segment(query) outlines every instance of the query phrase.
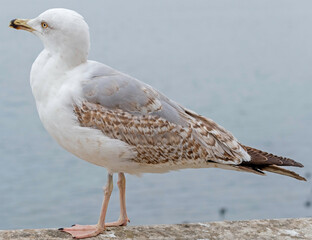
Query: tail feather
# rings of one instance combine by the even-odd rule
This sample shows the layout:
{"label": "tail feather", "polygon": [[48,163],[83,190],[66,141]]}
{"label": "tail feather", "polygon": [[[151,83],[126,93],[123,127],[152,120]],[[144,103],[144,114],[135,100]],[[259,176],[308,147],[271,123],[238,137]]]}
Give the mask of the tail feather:
{"label": "tail feather", "polygon": [[247,162],[242,162],[238,167],[243,171],[253,172],[259,174],[265,174],[261,171],[266,171],[275,173],[291,177],[300,180],[306,181],[306,179],[298,174],[292,171],[283,168],[278,166],[281,166],[303,167],[304,166],[300,163],[292,159],[278,156],[253,148],[246,146],[241,145],[247,152],[251,157],[251,160]]}
{"label": "tail feather", "polygon": [[300,180],[304,181],[308,181],[305,178],[294,172],[277,166],[275,165],[271,165],[267,166],[259,167],[260,170],[271,172],[287,176]]}

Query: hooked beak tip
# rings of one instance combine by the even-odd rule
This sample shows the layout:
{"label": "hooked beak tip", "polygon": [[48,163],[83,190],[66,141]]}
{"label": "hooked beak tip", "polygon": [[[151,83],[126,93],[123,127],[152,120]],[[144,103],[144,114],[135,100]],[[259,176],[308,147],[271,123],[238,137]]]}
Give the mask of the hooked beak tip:
{"label": "hooked beak tip", "polygon": [[17,28],[17,24],[16,26],[15,21],[17,19],[12,19],[14,20],[11,20],[9,27],[13,28]]}
{"label": "hooked beak tip", "polygon": [[28,25],[28,21],[30,20],[26,19],[14,19],[10,21],[10,23],[9,27],[19,30],[25,30],[31,32],[35,31],[36,30],[32,28],[32,27]]}

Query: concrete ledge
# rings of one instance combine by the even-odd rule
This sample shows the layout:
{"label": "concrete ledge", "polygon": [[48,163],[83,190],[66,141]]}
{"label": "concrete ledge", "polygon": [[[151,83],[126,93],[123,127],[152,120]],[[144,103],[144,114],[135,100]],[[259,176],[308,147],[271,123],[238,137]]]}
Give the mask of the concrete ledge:
{"label": "concrete ledge", "polygon": [[[102,240],[106,239],[113,240],[138,239],[188,239],[215,240],[219,239],[226,240],[233,240],[237,239],[241,240],[262,239],[286,240],[295,239],[312,239],[312,218],[302,218],[300,219],[289,219],[267,220],[235,221],[214,222],[204,223],[181,224],[171,225],[136,226],[121,227],[115,228],[109,228],[104,234],[91,239],[96,240]],[[73,239],[67,234],[54,229],[38,229],[36,230],[4,230],[0,231],[0,239],[3,240],[15,239],[24,240],[50,240]]]}

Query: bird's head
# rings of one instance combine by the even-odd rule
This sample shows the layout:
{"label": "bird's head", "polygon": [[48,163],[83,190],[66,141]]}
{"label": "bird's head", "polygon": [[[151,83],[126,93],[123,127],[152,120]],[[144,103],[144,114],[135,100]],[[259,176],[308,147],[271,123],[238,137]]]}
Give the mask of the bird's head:
{"label": "bird's head", "polygon": [[31,32],[40,38],[42,41],[46,50],[47,50],[52,54],[57,54],[66,61],[69,57],[71,61],[74,60],[81,63],[86,61],[89,50],[90,40],[88,26],[81,15],[74,11],[60,8],[50,9],[44,12],[34,19],[15,19],[10,22],[10,27],[17,29],[25,30]]}

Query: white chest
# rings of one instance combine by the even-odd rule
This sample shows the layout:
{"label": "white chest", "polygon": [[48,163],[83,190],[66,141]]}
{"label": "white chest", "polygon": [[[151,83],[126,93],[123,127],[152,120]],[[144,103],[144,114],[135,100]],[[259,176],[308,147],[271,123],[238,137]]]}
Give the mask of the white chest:
{"label": "white chest", "polygon": [[[75,104],[79,105],[83,98],[81,93],[80,82],[82,80],[84,65],[70,71],[60,71],[61,68],[54,64],[53,60],[45,60],[46,54],[42,53],[35,62],[32,69],[31,78],[31,86],[36,103],[39,116],[45,128],[49,133],[63,148],[82,159],[97,165],[105,167],[113,171],[120,171],[127,168],[132,163],[128,160],[133,158],[135,154],[126,143],[107,137],[99,130],[80,126],[73,110]],[[41,68],[37,68],[40,64]]]}

